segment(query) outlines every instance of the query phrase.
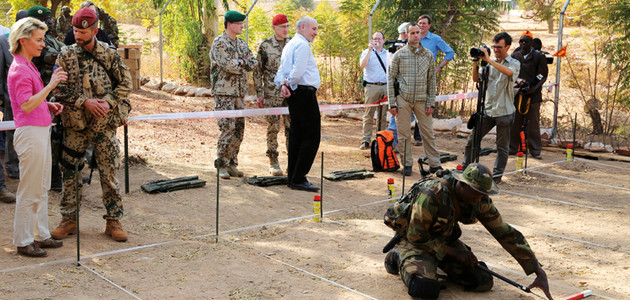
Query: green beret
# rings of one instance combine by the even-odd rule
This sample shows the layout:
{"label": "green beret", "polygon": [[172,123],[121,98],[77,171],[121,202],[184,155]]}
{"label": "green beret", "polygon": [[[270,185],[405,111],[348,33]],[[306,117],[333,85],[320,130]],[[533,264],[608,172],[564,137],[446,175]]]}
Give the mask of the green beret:
{"label": "green beret", "polygon": [[229,11],[225,13],[224,17],[227,22],[238,22],[243,21],[246,17],[247,16],[236,11]]}
{"label": "green beret", "polygon": [[27,15],[30,17],[40,18],[47,17],[51,15],[51,11],[48,9],[44,7],[40,6],[33,6],[28,10]]}

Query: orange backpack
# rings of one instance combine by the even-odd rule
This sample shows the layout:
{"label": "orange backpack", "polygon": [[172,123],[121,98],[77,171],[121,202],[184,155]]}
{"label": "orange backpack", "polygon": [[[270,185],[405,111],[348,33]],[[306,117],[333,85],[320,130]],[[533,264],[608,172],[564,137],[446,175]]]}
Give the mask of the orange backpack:
{"label": "orange backpack", "polygon": [[385,131],[378,131],[376,134],[376,139],[372,142],[371,149],[371,156],[373,171],[395,171],[399,169],[400,165],[395,154],[393,145],[394,141],[394,135],[393,131],[383,130]]}

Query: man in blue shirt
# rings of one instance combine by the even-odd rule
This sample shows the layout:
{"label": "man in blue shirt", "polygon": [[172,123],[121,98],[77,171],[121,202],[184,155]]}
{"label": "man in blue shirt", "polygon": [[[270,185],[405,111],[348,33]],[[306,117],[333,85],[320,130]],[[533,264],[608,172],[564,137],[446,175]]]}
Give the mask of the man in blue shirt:
{"label": "man in blue shirt", "polygon": [[429,30],[431,26],[431,17],[428,15],[423,15],[418,18],[417,23],[420,27],[420,42],[424,48],[432,52],[434,57],[435,61],[437,61],[437,56],[438,50],[444,53],[446,55],[437,67],[436,65],[436,74],[442,71],[442,70],[454,57],[454,50],[438,35],[432,34]]}
{"label": "man in blue shirt", "polygon": [[[385,41],[383,33],[380,31],[373,33],[372,40],[369,41],[368,48],[362,52],[360,60],[360,65],[363,70],[363,82],[365,97],[365,103],[370,104],[374,103],[384,98],[386,94],[387,82],[387,51],[383,46]],[[368,150],[372,135],[372,126],[375,112],[378,110],[381,122],[380,127],[381,130],[385,129],[387,125],[386,114],[388,109],[384,106],[370,107],[365,109],[363,120],[363,138],[359,149],[364,150]]]}
{"label": "man in blue shirt", "polygon": [[288,177],[288,186],[292,189],[316,192],[320,189],[307,181],[306,176],[311,168],[319,147],[321,131],[321,123],[318,103],[316,96],[316,92],[320,85],[321,81],[316,61],[312,52],[310,46],[317,34],[318,24],[316,20],[306,15],[297,21],[297,33],[294,38],[289,41],[283,50],[279,68],[274,79],[277,86],[281,86],[281,94],[287,101],[291,121],[290,123],[287,173]]}

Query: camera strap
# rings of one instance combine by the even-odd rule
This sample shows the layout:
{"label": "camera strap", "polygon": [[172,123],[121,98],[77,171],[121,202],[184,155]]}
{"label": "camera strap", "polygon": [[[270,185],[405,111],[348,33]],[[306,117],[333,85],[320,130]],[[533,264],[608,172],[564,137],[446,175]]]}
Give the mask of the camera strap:
{"label": "camera strap", "polygon": [[386,67],[385,67],[383,62],[382,61],[382,60],[378,54],[379,53],[375,50],[374,52],[379,61],[379,62],[383,69],[386,74],[387,72]]}
{"label": "camera strap", "polygon": [[528,112],[529,111],[531,98],[530,97],[526,97],[527,101],[525,109],[525,112],[522,112],[521,109],[523,97],[523,94],[519,93],[519,100],[517,109],[520,114],[522,115],[526,115]]}

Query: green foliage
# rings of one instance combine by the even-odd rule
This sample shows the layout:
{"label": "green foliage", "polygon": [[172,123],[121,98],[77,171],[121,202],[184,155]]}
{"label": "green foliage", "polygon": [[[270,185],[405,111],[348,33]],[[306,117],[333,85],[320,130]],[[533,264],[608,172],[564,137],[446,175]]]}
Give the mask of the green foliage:
{"label": "green foliage", "polygon": [[180,72],[183,77],[190,82],[204,84],[209,84],[209,78],[208,77],[210,64],[209,53],[211,42],[208,38],[207,29],[204,22],[215,17],[215,9],[213,5],[214,1],[210,0],[182,0],[171,2],[167,10],[165,10],[163,17],[163,33],[166,39],[164,43],[169,54],[177,60]]}
{"label": "green foliage", "polygon": [[[258,46],[265,39],[270,36],[274,34],[272,27],[272,17],[267,14],[263,9],[259,7],[255,7],[248,16],[247,21],[247,39],[248,45],[253,54],[257,52]],[[239,37],[245,40],[245,29]],[[248,3],[248,8],[250,5]]]}
{"label": "green foliage", "polygon": [[563,4],[564,6],[564,1],[546,0],[520,0],[520,3],[523,8],[531,13],[532,18],[538,21],[546,21],[555,18],[560,11]]}

